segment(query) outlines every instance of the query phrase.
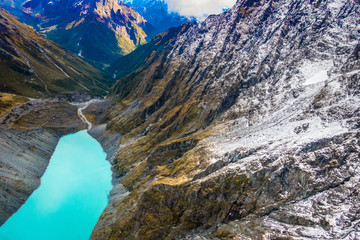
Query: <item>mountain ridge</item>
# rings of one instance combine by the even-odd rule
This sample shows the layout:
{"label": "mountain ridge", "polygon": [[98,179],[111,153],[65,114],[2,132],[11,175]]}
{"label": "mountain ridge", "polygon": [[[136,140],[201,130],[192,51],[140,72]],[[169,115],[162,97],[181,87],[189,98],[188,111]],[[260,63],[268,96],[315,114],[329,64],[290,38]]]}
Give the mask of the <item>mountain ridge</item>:
{"label": "mountain ridge", "polygon": [[[150,43],[143,65],[119,80],[112,90],[114,104],[105,118],[96,120],[98,124],[108,124],[102,135],[120,134],[117,152],[112,160],[116,183],[110,203],[93,231],[92,239],[262,239],[265,235],[269,239],[287,238],[328,239],[357,236],[355,228],[358,197],[350,193],[353,186],[358,186],[356,169],[359,150],[358,141],[359,67],[358,50],[360,5],[358,1],[259,1],[241,0],[226,13],[210,16],[203,23],[194,24],[163,48],[154,50]],[[344,200],[351,208],[342,212],[343,219],[337,212]],[[88,115],[96,112],[95,105]],[[337,200],[326,200],[330,195]]]}
{"label": "mountain ridge", "polygon": [[40,32],[44,34],[50,39],[65,47],[67,49],[95,64],[102,66],[109,64],[121,55],[125,55],[133,51],[136,47],[145,43],[154,35],[154,29],[145,19],[132,8],[120,1],[112,0],[105,0],[93,1],[89,0],[83,1],[72,1],[62,0],[52,4],[48,4],[48,1],[33,0],[23,4],[27,13],[37,17],[42,23],[38,25]]}
{"label": "mountain ridge", "polygon": [[23,3],[16,1],[9,2],[4,0],[1,4],[26,23],[31,25],[38,31],[57,43],[93,64],[102,68],[106,67],[122,55],[126,55],[134,50],[138,47],[150,41],[156,34],[167,31],[170,27],[176,27],[190,20],[175,13],[169,13],[167,3],[163,1],[145,1],[87,0],[83,1],[69,0],[54,1],[44,0],[31,0]]}

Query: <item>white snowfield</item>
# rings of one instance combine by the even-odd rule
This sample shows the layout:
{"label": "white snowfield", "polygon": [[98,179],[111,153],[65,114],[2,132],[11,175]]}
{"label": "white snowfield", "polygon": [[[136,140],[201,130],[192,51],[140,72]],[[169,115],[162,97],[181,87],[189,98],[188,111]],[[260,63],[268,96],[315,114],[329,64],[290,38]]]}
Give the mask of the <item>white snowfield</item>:
{"label": "white snowfield", "polygon": [[[360,71],[358,70],[339,75],[327,85],[328,78],[327,71],[323,70],[317,73],[306,81],[307,85],[301,85],[301,78],[297,78],[300,82],[292,82],[293,85],[301,87],[292,90],[300,92],[299,96],[295,99],[281,87],[270,106],[266,106],[261,96],[239,102],[230,111],[244,111],[243,107],[255,102],[253,106],[257,111],[256,115],[251,118],[244,117],[217,125],[214,131],[219,133],[201,142],[200,146],[206,148],[209,152],[210,157],[209,162],[213,164],[222,161],[229,161],[227,165],[204,178],[197,180],[200,182],[233,172],[250,176],[265,168],[276,168],[280,169],[292,158],[291,166],[311,176],[313,182],[320,185],[332,181],[339,182],[334,189],[321,192],[303,200],[291,202],[285,205],[271,215],[258,219],[258,224],[266,228],[268,232],[276,233],[280,236],[291,236],[295,239],[346,239],[351,240],[360,238],[360,233],[355,230],[360,223],[360,220],[352,221],[359,202],[350,196],[353,189],[360,189],[360,176],[358,159],[356,152],[346,165],[334,171],[331,175],[320,176],[321,167],[314,167],[312,162],[316,161],[316,153],[308,154],[308,159],[303,157],[303,152],[306,147],[314,143],[346,134],[355,134],[359,132],[348,124],[349,119],[342,119],[341,114],[334,111],[343,111],[347,113],[353,113],[359,110],[360,104],[360,96],[354,95],[338,94],[346,92],[346,87],[343,80],[356,75],[360,80]],[[333,103],[324,106],[315,114],[310,114],[313,104],[322,93],[326,91],[328,101],[333,98]],[[295,218],[302,218],[307,222],[313,222],[314,226],[305,226],[290,224],[282,220],[284,215]],[[345,146],[354,140],[344,140],[340,147],[334,147],[320,152],[324,154],[334,148],[345,152]],[[229,223],[235,230],[244,226],[248,222],[245,220],[238,222]],[[331,231],[325,229],[321,226],[323,219],[330,225]],[[287,191],[279,194],[280,198],[286,199],[291,195]],[[256,85],[256,88],[270,88],[266,84]],[[265,234],[263,239],[272,239],[270,234]],[[299,190],[307,186],[299,182]],[[335,112],[335,116],[329,117],[330,112]],[[267,159],[273,159],[271,163],[267,163]],[[343,184],[341,179],[347,179]],[[282,82],[283,86],[288,83]],[[246,157],[249,152],[253,153]],[[246,156],[242,158],[238,156]]]}
{"label": "white snowfield", "polygon": [[303,85],[306,86],[319,83],[333,80],[341,76],[341,75],[345,76],[349,76],[360,73],[360,70],[358,70],[347,72],[340,74],[333,74],[333,76],[330,75],[331,70],[335,69],[331,61],[322,61],[320,62],[308,62],[304,63],[302,67],[299,69],[305,79],[306,79]]}
{"label": "white snowfield", "polygon": [[[318,7],[314,7],[313,1],[263,1],[260,7],[255,8],[239,20],[236,7],[223,16],[214,16],[197,25],[180,37],[169,56],[177,62],[187,62],[196,58],[196,62],[189,71],[208,70],[213,78],[203,80],[208,82],[207,91],[226,96],[226,89],[248,81],[259,81],[241,88],[235,104],[213,125],[212,136],[201,141],[196,148],[208,150],[208,165],[220,166],[212,173],[195,181],[202,182],[232,173],[245,174],[251,179],[264,171],[268,174],[270,183],[276,180],[275,176],[289,167],[299,176],[298,182],[282,183],[291,185],[288,190],[279,192],[277,197],[285,202],[282,207],[265,217],[250,220],[248,219],[224,224],[224,228],[236,232],[245,239],[248,237],[238,230],[249,224],[248,232],[255,231],[251,224],[264,227],[264,239],[272,239],[271,236],[286,237],[293,239],[360,239],[359,225],[360,197],[351,197],[351,189],[360,189],[360,176],[358,158],[359,145],[355,136],[359,133],[359,116],[360,98],[359,94],[360,66],[356,51],[359,46],[360,32],[360,5],[356,1],[335,0],[319,1]],[[266,189],[261,189],[258,198],[258,205],[275,204],[271,198],[266,198],[265,193]],[[297,198],[292,196],[307,189],[317,192],[309,197]],[[323,158],[338,167],[326,169],[320,164]],[[293,21],[297,24],[284,26]],[[298,221],[304,224],[289,224]],[[342,163],[340,155],[346,159]],[[298,3],[295,10],[293,3]],[[353,152],[346,152],[353,148]]]}
{"label": "white snowfield", "polygon": [[306,80],[305,80],[304,84],[305,86],[318,83],[320,82],[324,82],[329,79],[328,72],[333,66],[332,61],[328,61],[312,62],[308,61],[301,66],[300,71],[303,75]]}

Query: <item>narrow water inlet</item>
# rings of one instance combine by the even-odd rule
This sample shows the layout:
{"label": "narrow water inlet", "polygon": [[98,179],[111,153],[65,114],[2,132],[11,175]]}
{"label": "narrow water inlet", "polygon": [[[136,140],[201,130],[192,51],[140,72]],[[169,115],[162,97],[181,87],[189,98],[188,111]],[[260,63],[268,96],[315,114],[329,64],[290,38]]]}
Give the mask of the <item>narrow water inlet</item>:
{"label": "narrow water inlet", "polygon": [[111,164],[106,160],[106,156],[100,144],[85,131],[82,131],[74,134],[67,135],[61,138],[51,159],[48,167],[42,178],[40,187],[36,190],[33,193],[25,203],[4,225],[0,227],[0,240],[33,240],[64,239],[73,240],[89,239],[92,230],[101,214],[108,203],[108,195],[112,187],[111,181],[112,179]]}

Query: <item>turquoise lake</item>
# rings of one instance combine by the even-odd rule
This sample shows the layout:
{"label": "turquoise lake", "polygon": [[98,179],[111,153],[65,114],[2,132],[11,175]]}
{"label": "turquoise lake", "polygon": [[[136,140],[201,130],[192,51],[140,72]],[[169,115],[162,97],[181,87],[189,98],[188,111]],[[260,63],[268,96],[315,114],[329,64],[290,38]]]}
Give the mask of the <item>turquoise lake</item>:
{"label": "turquoise lake", "polygon": [[0,228],[0,240],[82,240],[89,239],[92,230],[101,214],[108,202],[108,195],[112,187],[110,163],[106,160],[106,155],[98,142],[94,139],[84,130],[75,134],[67,135],[61,138],[51,159],[48,168],[42,178],[40,187],[36,190],[33,193],[23,206]]}

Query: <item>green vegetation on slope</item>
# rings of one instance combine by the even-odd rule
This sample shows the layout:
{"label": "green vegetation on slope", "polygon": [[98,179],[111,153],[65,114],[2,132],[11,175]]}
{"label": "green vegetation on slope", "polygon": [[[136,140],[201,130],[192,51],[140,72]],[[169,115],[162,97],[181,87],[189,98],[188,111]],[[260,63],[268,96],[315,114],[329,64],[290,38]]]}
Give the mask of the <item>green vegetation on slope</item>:
{"label": "green vegetation on slope", "polygon": [[[169,29],[167,32],[159,34],[147,44],[142,46],[139,46],[136,50],[125,56],[121,57],[117,60],[111,66],[108,70],[116,76],[116,79],[119,79],[133,72],[137,69],[141,67],[151,56],[154,52],[158,52],[160,51],[174,39],[178,36],[185,32],[192,25],[189,23],[185,23],[178,27]],[[122,82],[117,85],[121,85],[124,83]],[[116,89],[113,91],[116,92]]]}
{"label": "green vegetation on slope", "polygon": [[61,95],[71,96],[78,93],[85,93],[89,95],[105,95],[112,82],[106,74],[80,59],[80,58],[66,51],[61,47],[38,34],[30,27],[21,23],[13,16],[0,7],[0,91],[32,97],[56,96]]}
{"label": "green vegetation on slope", "polygon": [[45,0],[34,0],[26,2],[25,6],[26,10],[38,17],[41,22],[39,31],[44,34],[50,39],[64,47],[66,49],[82,57],[87,61],[102,68],[107,67],[119,57],[127,54],[133,51],[136,47],[146,43],[154,36],[154,28],[138,13],[132,8],[120,1],[112,0],[82,1],[80,5],[73,1],[60,0],[54,5],[50,4]]}

